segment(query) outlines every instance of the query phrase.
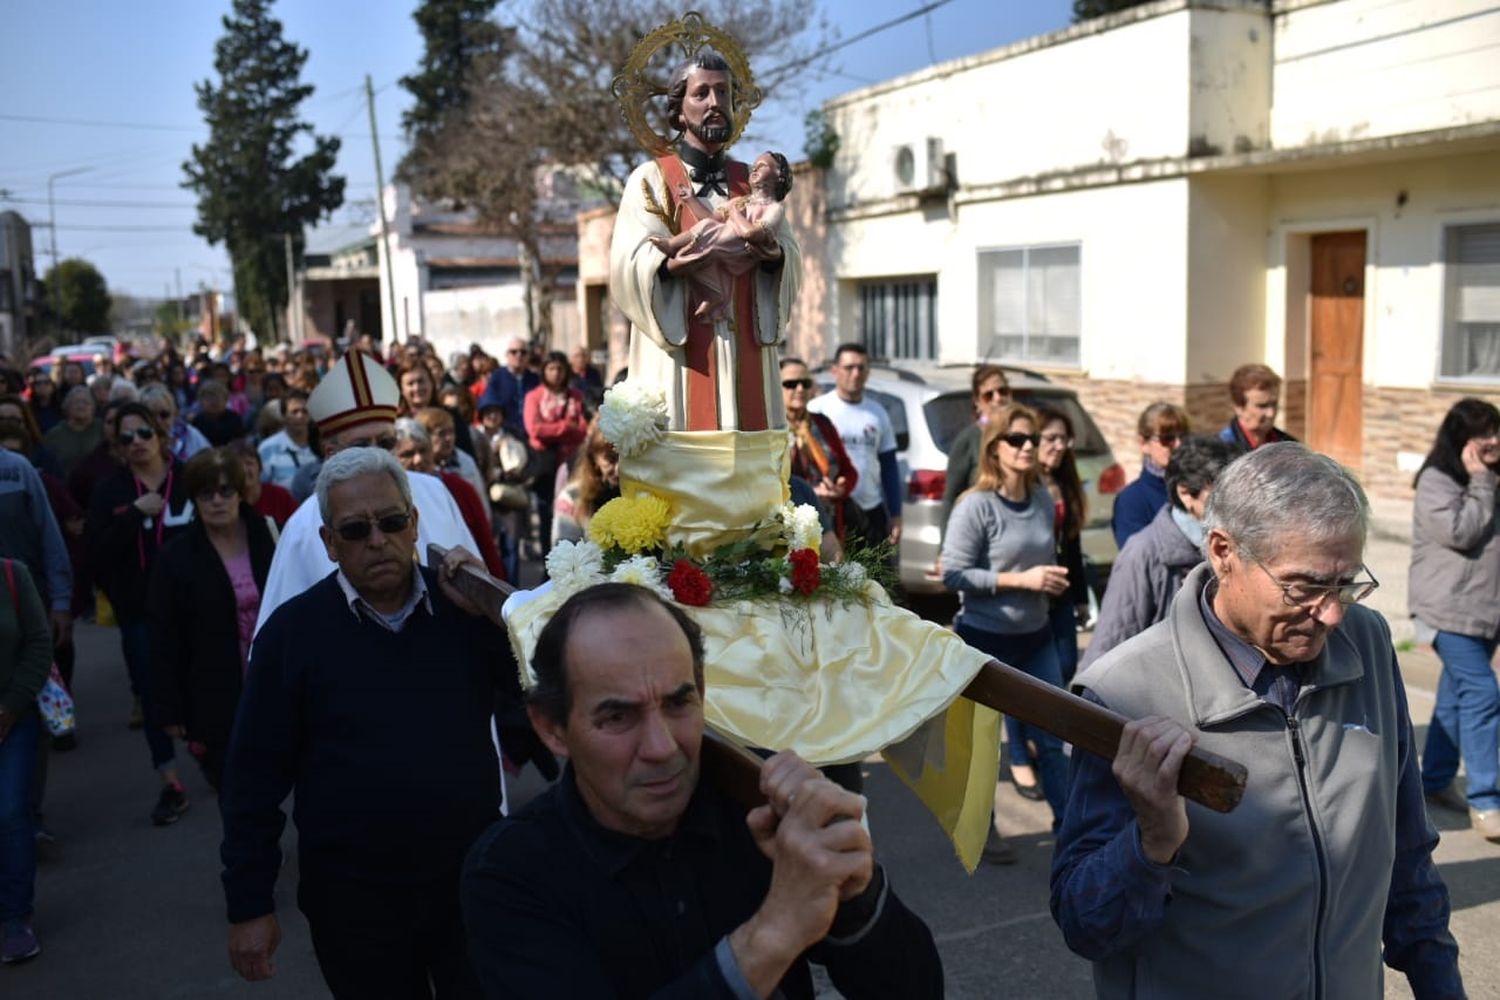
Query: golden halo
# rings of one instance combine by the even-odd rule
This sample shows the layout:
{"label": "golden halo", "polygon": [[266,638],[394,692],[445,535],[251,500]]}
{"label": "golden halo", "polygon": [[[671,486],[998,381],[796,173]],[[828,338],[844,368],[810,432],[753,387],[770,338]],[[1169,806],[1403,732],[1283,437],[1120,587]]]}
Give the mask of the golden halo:
{"label": "golden halo", "polygon": [[611,90],[620,104],[623,117],[638,142],[655,157],[671,151],[673,140],[656,133],[647,120],[646,109],[651,102],[666,95],[666,88],[647,78],[647,66],[662,49],[675,44],[682,48],[685,58],[690,58],[706,47],[718,52],[729,65],[734,84],[731,132],[726,148],[739,138],[763,95],[755,83],[748,61],[740,47],[730,35],[708,22],[697,11],[689,11],[680,19],[661,26],[644,36],[632,51],[620,74],[614,79]]}

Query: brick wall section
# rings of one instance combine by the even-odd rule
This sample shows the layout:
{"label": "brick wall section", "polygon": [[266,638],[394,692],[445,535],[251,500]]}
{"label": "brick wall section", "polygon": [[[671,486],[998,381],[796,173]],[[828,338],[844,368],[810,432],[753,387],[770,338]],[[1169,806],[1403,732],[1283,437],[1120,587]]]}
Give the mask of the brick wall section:
{"label": "brick wall section", "polygon": [[1363,397],[1364,419],[1363,437],[1364,463],[1362,478],[1367,490],[1374,496],[1408,500],[1412,497],[1411,483],[1415,472],[1399,470],[1397,466],[1397,453],[1403,451],[1425,456],[1444,417],[1455,402],[1467,396],[1483,398],[1500,407],[1500,390],[1437,388],[1422,390],[1384,388],[1365,386]]}

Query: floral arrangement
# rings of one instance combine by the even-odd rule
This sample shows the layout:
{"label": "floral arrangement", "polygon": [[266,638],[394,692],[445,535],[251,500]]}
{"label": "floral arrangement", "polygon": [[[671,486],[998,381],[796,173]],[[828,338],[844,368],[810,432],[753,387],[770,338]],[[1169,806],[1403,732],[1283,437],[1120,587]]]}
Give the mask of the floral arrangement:
{"label": "floral arrangement", "polygon": [[545,562],[553,587],[566,596],[593,584],[609,581],[641,585],[683,605],[699,607],[742,600],[816,598],[848,601],[865,599],[868,582],[888,580],[889,545],[875,550],[856,546],[846,552],[845,562],[822,564],[818,550],[822,530],[815,507],[787,503],[770,518],[780,530],[780,543],[769,549],[755,539],[767,534],[757,531],[748,539],[723,546],[700,559],[666,542],[671,513],[666,500],[645,491],[611,500],[590,519],[587,540],[557,543]]}

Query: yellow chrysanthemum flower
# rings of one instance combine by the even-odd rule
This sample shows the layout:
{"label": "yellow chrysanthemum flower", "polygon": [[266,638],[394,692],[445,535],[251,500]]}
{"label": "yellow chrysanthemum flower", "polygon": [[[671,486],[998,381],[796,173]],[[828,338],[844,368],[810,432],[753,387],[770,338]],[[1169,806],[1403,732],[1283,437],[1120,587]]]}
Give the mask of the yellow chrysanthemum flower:
{"label": "yellow chrysanthemum flower", "polygon": [[665,500],[653,494],[642,492],[631,496],[622,496],[610,501],[596,512],[590,521],[588,531],[590,538],[603,549],[616,548],[632,554],[660,547],[664,543],[667,528],[670,524],[670,506]]}

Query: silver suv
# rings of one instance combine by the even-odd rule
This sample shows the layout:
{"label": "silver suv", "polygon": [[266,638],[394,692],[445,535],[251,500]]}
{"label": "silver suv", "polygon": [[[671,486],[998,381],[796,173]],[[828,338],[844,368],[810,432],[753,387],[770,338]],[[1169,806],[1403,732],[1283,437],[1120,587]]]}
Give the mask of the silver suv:
{"label": "silver suv", "polygon": [[[904,361],[900,367],[874,361],[864,394],[884,405],[895,431],[901,476],[906,488],[903,503],[903,532],[900,547],[900,583],[912,595],[942,594],[946,589],[935,570],[942,542],[942,500],[946,484],[947,452],[954,438],[974,420],[970,383],[976,364],[944,365]],[[1074,391],[1028,369],[1003,366],[1015,400],[1028,405],[1045,404],[1068,415],[1075,429],[1074,453],[1087,502],[1088,518],[1082,536],[1083,553],[1094,571],[1096,588],[1101,593],[1117,552],[1110,525],[1115,495],[1125,486],[1125,475],[1100,431],[1079,402]],[[833,391],[832,379],[825,364],[814,372],[821,392]]]}

